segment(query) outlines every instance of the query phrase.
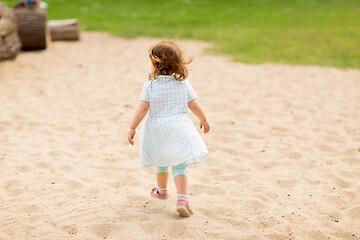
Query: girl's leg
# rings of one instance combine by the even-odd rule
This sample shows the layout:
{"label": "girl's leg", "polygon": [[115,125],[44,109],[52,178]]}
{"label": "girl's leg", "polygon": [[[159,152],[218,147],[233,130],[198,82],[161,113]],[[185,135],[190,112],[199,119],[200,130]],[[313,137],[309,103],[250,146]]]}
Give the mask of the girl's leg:
{"label": "girl's leg", "polygon": [[188,185],[187,178],[187,173],[186,169],[187,165],[184,163],[182,163],[178,165],[172,167],[172,170],[177,191],[178,194],[187,194],[187,183]]}
{"label": "girl's leg", "polygon": [[156,176],[158,188],[161,194],[165,194],[167,192],[168,176],[168,167],[157,167],[156,170]]}
{"label": "girl's leg", "polygon": [[174,179],[178,195],[179,194],[187,194],[187,176],[185,175],[179,175],[174,178]]}
{"label": "girl's leg", "polygon": [[188,204],[187,185],[188,185],[187,180],[187,173],[186,169],[187,165],[183,163],[172,167],[172,169],[175,183],[177,190],[178,196],[177,207],[176,209],[180,216],[183,217],[188,217],[193,214],[193,213]]}
{"label": "girl's leg", "polygon": [[156,173],[156,175],[157,183],[158,187],[163,188],[167,188],[168,180],[169,173],[167,172],[163,172],[165,173]]}

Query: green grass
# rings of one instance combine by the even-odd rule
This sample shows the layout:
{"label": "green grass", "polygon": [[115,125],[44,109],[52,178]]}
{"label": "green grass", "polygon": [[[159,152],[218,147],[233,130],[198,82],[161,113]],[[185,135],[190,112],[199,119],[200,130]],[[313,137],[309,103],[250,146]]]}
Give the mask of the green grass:
{"label": "green grass", "polygon": [[[165,38],[196,39],[214,43],[214,48],[208,50],[213,53],[231,55],[234,60],[249,63],[286,63],[298,65],[312,65],[333,66],[341,68],[360,68],[360,0],[181,0],[46,0],[49,5],[48,14],[48,19],[55,19],[78,18],[84,30],[106,31],[118,36],[129,38],[145,36]],[[12,6],[18,1],[6,0],[8,6]]]}

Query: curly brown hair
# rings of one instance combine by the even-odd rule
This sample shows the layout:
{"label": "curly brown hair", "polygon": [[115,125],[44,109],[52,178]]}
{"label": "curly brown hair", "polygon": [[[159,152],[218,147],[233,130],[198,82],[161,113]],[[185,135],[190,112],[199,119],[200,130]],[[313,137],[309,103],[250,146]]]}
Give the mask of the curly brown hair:
{"label": "curly brown hair", "polygon": [[178,46],[173,42],[168,40],[164,40],[149,49],[149,56],[154,67],[154,69],[149,75],[150,80],[156,79],[155,78],[160,75],[173,75],[177,80],[182,81],[186,79],[188,75],[188,71],[186,67],[187,64],[191,63],[192,60],[186,60],[184,54]]}

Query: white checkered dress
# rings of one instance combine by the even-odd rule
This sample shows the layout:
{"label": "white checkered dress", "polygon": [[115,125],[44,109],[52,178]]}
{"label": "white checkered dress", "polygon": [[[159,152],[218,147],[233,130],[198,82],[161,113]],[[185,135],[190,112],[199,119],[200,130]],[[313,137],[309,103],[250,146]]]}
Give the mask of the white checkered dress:
{"label": "white checkered dress", "polygon": [[139,139],[141,167],[150,167],[148,166],[163,167],[174,166],[184,162],[189,165],[200,163],[209,153],[202,139],[188,115],[187,111],[188,107],[188,102],[198,97],[190,84],[189,80],[181,81],[176,80],[174,76],[168,75],[160,75],[154,80],[148,81],[144,84],[140,100],[142,100],[150,102],[150,108],[145,122],[141,130]]}

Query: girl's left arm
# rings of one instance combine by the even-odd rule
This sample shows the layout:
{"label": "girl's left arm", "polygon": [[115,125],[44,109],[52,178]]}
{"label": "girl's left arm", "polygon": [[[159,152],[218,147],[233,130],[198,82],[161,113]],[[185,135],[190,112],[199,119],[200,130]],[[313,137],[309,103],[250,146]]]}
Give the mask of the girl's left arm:
{"label": "girl's left arm", "polygon": [[148,111],[150,105],[149,102],[141,100],[139,106],[138,106],[131,124],[130,127],[128,134],[128,140],[131,145],[135,144],[134,143],[133,139],[135,135],[137,127],[146,115]]}

